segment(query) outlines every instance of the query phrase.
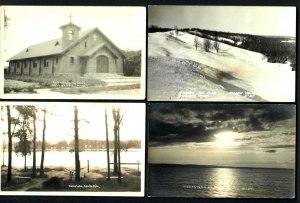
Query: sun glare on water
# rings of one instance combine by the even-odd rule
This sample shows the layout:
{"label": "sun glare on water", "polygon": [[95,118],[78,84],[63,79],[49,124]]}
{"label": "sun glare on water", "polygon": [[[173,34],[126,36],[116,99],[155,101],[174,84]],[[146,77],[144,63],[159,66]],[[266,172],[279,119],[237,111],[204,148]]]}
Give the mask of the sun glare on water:
{"label": "sun glare on water", "polygon": [[230,131],[224,131],[226,132],[221,132],[217,134],[213,135],[215,136],[215,142],[218,146],[222,147],[233,146],[238,145],[238,142],[235,141],[235,138],[237,133]]}

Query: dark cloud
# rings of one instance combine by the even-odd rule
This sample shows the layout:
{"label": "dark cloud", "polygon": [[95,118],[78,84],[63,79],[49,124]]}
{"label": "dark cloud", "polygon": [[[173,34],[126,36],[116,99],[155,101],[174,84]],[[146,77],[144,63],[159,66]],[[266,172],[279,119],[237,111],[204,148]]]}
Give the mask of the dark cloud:
{"label": "dark cloud", "polygon": [[[224,105],[218,104],[207,104],[167,103],[153,103],[149,105],[149,140],[169,143],[187,141],[202,142],[206,142],[214,140],[213,135],[219,131],[228,130],[239,132],[260,131],[269,130],[276,125],[276,122],[295,117],[295,105],[274,104],[270,105],[259,104],[228,104]],[[170,135],[176,135],[176,136],[167,137]]]}
{"label": "dark cloud", "polygon": [[277,151],[273,149],[271,150],[267,150],[264,152],[271,153],[275,153]]}
{"label": "dark cloud", "polygon": [[265,147],[263,148],[295,148],[295,145],[274,145]]}

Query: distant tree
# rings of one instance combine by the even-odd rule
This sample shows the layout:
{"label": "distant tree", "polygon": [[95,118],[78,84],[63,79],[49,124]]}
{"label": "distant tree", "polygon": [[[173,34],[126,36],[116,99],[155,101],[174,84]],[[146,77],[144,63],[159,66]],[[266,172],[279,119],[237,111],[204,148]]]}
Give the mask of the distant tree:
{"label": "distant tree", "polygon": [[176,36],[178,36],[179,32],[178,27],[176,26],[174,26],[174,28]]}
{"label": "distant tree", "polygon": [[204,50],[207,52],[209,52],[211,47],[211,43],[209,39],[205,39],[204,42],[203,47],[204,45]]}
{"label": "distant tree", "polygon": [[195,36],[194,39],[194,44],[196,51],[199,46],[199,40],[197,36]]}
{"label": "distant tree", "polygon": [[220,43],[218,41],[218,37],[216,36],[215,35],[214,42],[213,46],[217,53],[218,55],[220,48]]}

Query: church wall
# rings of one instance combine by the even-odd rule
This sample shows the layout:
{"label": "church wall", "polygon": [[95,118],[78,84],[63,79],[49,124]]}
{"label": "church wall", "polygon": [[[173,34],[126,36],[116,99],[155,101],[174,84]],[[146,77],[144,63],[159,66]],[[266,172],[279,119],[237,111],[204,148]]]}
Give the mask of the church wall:
{"label": "church wall", "polygon": [[[104,37],[100,36],[98,32],[92,32],[83,40],[74,47],[70,49],[67,53],[63,55],[60,66],[60,72],[64,74],[73,73],[82,74],[83,69],[82,68],[82,62],[79,56],[80,56],[87,51],[100,43],[102,43],[104,39],[102,38]],[[71,57],[74,57],[74,64],[71,64]],[[96,42],[94,39],[94,34],[96,34]],[[89,68],[89,61],[87,64]]]}
{"label": "church wall", "polygon": [[[109,73],[116,73],[122,75],[123,75],[123,61],[121,55],[117,52],[111,47],[108,48],[104,47],[103,48],[94,53],[89,60],[88,66],[87,73],[96,73],[97,65],[97,57],[103,55],[109,58]],[[115,58],[116,55],[119,58]],[[115,53],[112,53],[113,52]]]}

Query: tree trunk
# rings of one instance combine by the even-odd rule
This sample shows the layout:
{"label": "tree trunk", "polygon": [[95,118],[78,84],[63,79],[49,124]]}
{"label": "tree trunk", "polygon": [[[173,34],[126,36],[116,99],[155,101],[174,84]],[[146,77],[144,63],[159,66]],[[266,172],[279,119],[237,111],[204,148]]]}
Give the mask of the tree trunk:
{"label": "tree trunk", "polygon": [[25,158],[24,165],[24,171],[28,170],[27,169],[26,163],[27,159],[27,156],[25,152],[24,160]]}
{"label": "tree trunk", "polygon": [[121,166],[120,151],[120,132],[119,134],[120,130],[120,124],[118,123],[117,137],[118,139],[117,138],[118,146],[118,170],[119,168],[118,173],[118,181],[120,184],[121,180]]}
{"label": "tree trunk", "polygon": [[11,124],[11,119],[10,106],[8,105],[6,106],[7,110],[7,114],[8,126],[8,165],[7,178],[7,182],[10,182],[11,180],[12,161],[12,141]]}
{"label": "tree trunk", "polygon": [[33,138],[33,160],[32,175],[34,177],[36,177],[37,173],[36,175],[36,113],[34,108],[33,117],[34,122],[33,125],[34,123]]}
{"label": "tree trunk", "polygon": [[43,176],[44,174],[44,161],[45,145],[45,139],[46,123],[46,109],[44,106],[44,115],[43,126],[43,130],[42,145],[41,159],[40,170],[40,176]]}
{"label": "tree trunk", "polygon": [[118,163],[117,156],[117,129],[115,125],[114,127],[114,174],[117,174],[118,172],[118,166],[117,161]]}
{"label": "tree trunk", "polygon": [[109,181],[110,179],[110,164],[109,149],[109,145],[108,130],[107,117],[107,113],[105,108],[105,119],[106,135],[106,141],[107,157],[107,175]]}
{"label": "tree trunk", "polygon": [[78,110],[76,105],[74,108],[74,122],[75,138],[74,137],[75,145],[75,173],[76,171],[75,177],[75,181],[79,182],[80,180],[80,168],[79,151],[79,147],[78,130]]}

